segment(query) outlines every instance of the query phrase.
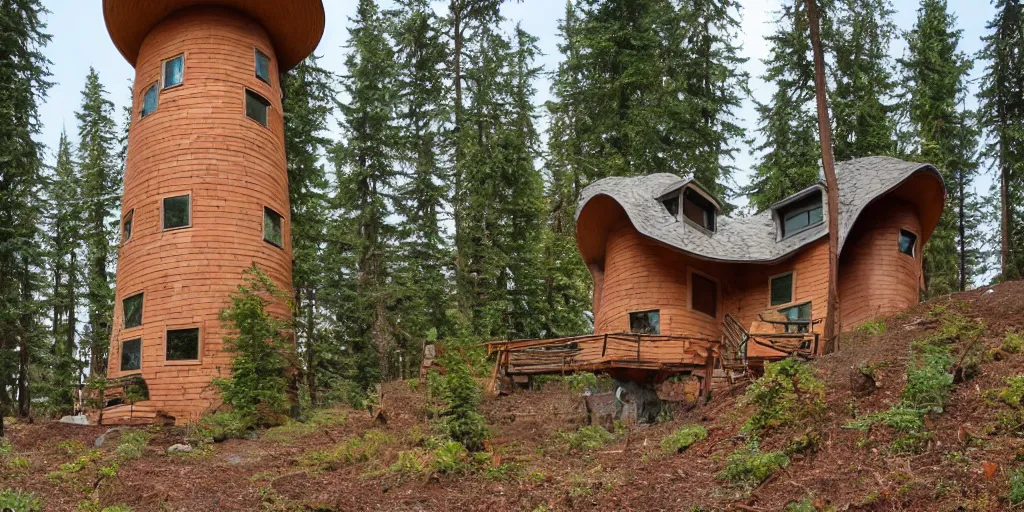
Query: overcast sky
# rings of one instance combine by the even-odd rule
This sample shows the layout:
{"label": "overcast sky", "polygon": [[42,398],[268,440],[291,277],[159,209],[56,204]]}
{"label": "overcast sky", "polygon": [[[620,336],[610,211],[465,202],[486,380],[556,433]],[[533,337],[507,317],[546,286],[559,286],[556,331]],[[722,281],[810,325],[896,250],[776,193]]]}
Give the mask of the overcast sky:
{"label": "overcast sky", "polygon": [[[51,61],[54,84],[41,110],[44,129],[41,140],[54,152],[63,126],[75,141],[77,128],[74,113],[81,103],[81,92],[89,66],[94,66],[117,108],[119,123],[121,108],[127,103],[133,70],[115,49],[106,32],[101,9],[101,0],[42,0],[50,13],[47,17],[48,30],[54,38],[45,51]],[[773,14],[781,0],[739,0],[744,6],[741,13],[742,27],[740,39],[743,56],[750,58],[745,66],[752,78],[750,85],[755,98],[766,100],[773,89],[758,78],[763,72],[761,60],[770,51],[763,38],[772,31]],[[503,10],[510,26],[519,21],[525,30],[539,38],[539,46],[543,54],[540,63],[546,71],[554,71],[560,58],[557,49],[557,24],[564,14],[565,0],[524,0],[520,3],[507,3]],[[337,73],[342,73],[349,19],[354,13],[357,0],[325,0],[326,20],[325,34],[316,52],[325,67]],[[985,34],[985,25],[993,16],[994,8],[986,0],[949,0],[950,7],[956,15],[963,33],[961,50],[972,56],[981,46],[980,37]],[[901,31],[911,29],[916,16],[917,2],[910,0],[894,0],[895,21]],[[737,178],[740,185],[744,184],[755,160],[743,145],[736,163],[742,173]],[[740,122],[753,135],[757,121],[752,101],[748,99],[739,113]],[[535,101],[538,106],[550,98],[548,76],[544,75],[537,85],[538,94]],[[977,89],[976,82],[985,64],[978,61],[972,73],[971,92]],[[987,176],[977,184],[978,192],[987,192],[991,179]],[[893,56],[901,56],[906,46],[899,40],[892,49]],[[447,1],[434,1],[438,9],[443,9]],[[391,2],[383,0],[385,7]]]}

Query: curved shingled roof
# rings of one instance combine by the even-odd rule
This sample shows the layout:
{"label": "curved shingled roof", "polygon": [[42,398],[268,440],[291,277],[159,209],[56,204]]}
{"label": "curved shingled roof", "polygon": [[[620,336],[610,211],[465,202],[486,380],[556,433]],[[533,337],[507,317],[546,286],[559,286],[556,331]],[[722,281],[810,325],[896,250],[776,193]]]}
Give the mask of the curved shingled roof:
{"label": "curved shingled roof", "polygon": [[[602,179],[583,189],[576,213],[577,220],[590,200],[601,195],[608,196],[622,206],[635,228],[645,236],[705,259],[740,262],[771,262],[781,260],[805,245],[827,234],[827,222],[782,240],[777,240],[776,226],[771,209],[748,217],[719,217],[717,233],[712,234],[670,215],[658,199],[668,191],[681,187],[693,180],[666,173],[661,173],[640,177],[615,177]],[[942,183],[941,174],[930,164],[909,162],[889,157],[867,157],[835,164],[839,191],[839,252],[857,218],[867,205],[896,188],[918,172],[932,173]]]}

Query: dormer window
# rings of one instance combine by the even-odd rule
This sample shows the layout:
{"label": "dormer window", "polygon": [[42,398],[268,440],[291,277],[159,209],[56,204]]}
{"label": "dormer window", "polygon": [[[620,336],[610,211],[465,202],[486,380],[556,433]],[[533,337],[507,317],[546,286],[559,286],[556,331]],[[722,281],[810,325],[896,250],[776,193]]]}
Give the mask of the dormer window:
{"label": "dormer window", "polygon": [[679,203],[679,196],[674,196],[661,201],[669,214],[674,217],[678,217]]}
{"label": "dormer window", "polygon": [[692,188],[686,188],[683,193],[683,214],[684,218],[701,227],[709,231],[715,231],[716,227],[716,207],[710,200]]}
{"label": "dormer window", "polygon": [[821,193],[814,193],[805,198],[779,209],[778,215],[781,220],[781,226],[782,238],[786,238],[793,235],[815,226],[823,222],[823,211]]}

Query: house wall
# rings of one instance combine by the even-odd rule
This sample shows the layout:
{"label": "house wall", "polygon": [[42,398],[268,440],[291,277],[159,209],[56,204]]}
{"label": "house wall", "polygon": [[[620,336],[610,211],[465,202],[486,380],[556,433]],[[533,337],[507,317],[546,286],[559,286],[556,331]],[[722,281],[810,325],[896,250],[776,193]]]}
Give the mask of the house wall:
{"label": "house wall", "polygon": [[[238,13],[214,8],[196,8],[176,13],[153,29],[142,44],[136,69],[133,111],[124,186],[123,215],[134,208],[134,236],[120,247],[108,376],[118,377],[130,372],[120,372],[121,341],[142,337],[142,369],[152,399],[146,404],[183,422],[195,418],[218,400],[209,385],[212,378],[228,376],[232,356],[224,351],[223,337],[227,334],[217,316],[242,280],[244,270],[255,263],[290,295],[292,278],[288,188],[285,160],[280,86],[274,48],[264,29]],[[160,79],[162,61],[185,52],[183,85],[160,91],[157,110],[142,120],[139,115],[144,90]],[[200,327],[200,360],[193,362],[165,361],[165,333],[168,328]],[[192,196],[192,227],[162,232],[161,198],[190,192]],[[255,91],[270,101],[268,128],[248,118],[244,109],[244,88]],[[268,206],[283,216],[283,249],[263,241],[263,206]],[[144,291],[142,327],[123,329],[122,299]],[[264,83],[254,75],[254,47],[271,57],[271,84]],[[287,309],[277,308],[276,314],[287,315]]]}
{"label": "house wall", "polygon": [[[896,313],[918,303],[922,271],[921,247],[922,229],[917,210],[910,203],[894,198],[883,198],[870,206],[864,211],[846,240],[840,260],[839,293],[841,302],[840,313],[843,330],[850,330],[876,317]],[[917,234],[918,239],[914,257],[901,253],[898,249],[899,232],[901,228]]]}

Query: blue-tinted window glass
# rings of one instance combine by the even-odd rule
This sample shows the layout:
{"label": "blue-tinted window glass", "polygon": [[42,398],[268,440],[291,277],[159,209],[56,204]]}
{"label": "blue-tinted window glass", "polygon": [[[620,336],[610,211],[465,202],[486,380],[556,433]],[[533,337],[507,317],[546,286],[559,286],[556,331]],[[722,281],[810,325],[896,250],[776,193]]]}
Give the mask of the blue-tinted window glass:
{"label": "blue-tinted window glass", "polygon": [[255,52],[255,64],[256,76],[263,81],[269,84],[270,82],[270,61],[269,57],[257,49]]}
{"label": "blue-tinted window glass", "polygon": [[158,93],[156,84],[150,87],[144,92],[142,108],[140,114],[143,119],[157,109],[157,105]]}
{"label": "blue-tinted window glass", "polygon": [[164,82],[163,87],[166,88],[181,84],[183,80],[183,74],[184,56],[179,56],[164,62]]}

